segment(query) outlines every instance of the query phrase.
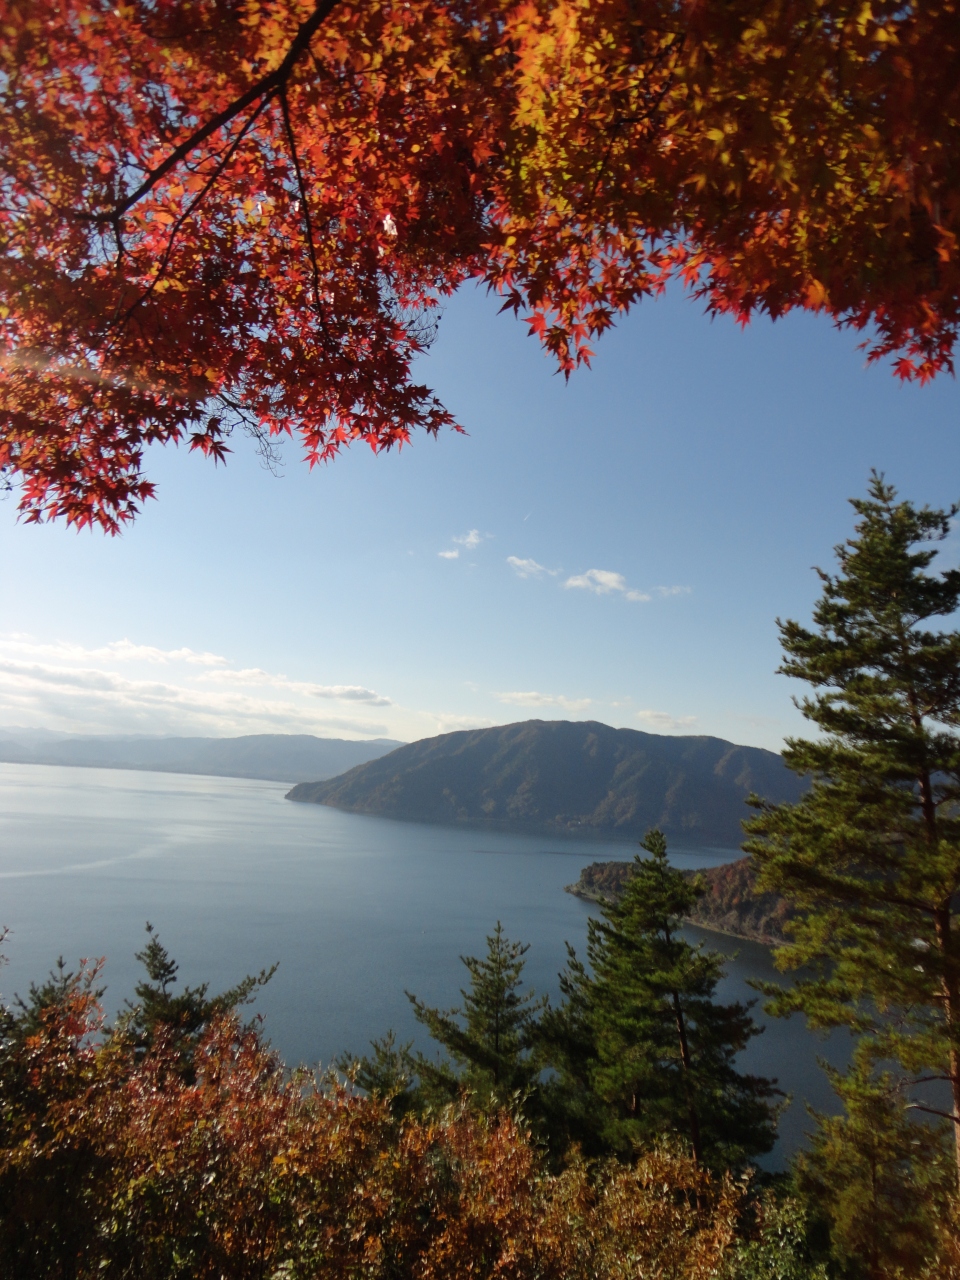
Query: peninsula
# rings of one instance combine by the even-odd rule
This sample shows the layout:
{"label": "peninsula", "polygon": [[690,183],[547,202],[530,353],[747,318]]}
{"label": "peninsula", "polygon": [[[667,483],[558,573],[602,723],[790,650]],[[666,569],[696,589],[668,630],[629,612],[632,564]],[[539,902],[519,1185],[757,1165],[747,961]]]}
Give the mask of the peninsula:
{"label": "peninsula", "polygon": [[290,800],[328,805],[345,811],[405,820],[549,835],[572,835],[636,841],[651,827],[660,827],[673,845],[736,849],[743,839],[741,820],[749,814],[744,801],[753,792],[774,803],[797,801],[805,790],[805,783],[787,770],[779,754],[706,736],[659,735],[588,722],[530,720],[499,727],[450,733],[408,744],[330,780],[297,785],[287,795]]}
{"label": "peninsula", "polygon": [[[784,900],[773,894],[756,891],[754,867],[749,857],[725,865],[682,874],[688,879],[701,879],[706,889],[685,922],[701,928],[768,945],[778,945],[785,941],[784,926],[794,914]],[[579,897],[595,901],[616,901],[621,894],[634,866],[631,861],[594,862],[583,869],[577,883],[566,886],[566,891]]]}

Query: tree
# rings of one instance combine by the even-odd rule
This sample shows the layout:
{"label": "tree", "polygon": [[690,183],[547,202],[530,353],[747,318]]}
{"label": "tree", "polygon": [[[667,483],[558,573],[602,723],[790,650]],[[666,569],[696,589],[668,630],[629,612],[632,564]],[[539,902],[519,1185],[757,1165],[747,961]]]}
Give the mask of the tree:
{"label": "tree", "polygon": [[496,1110],[522,1099],[533,1089],[540,1069],[530,1052],[536,1040],[538,1017],[547,1002],[532,991],[520,992],[525,955],[530,946],[506,940],[499,920],[493,934],[487,937],[487,954],[485,958],[460,957],[470,975],[470,989],[461,989],[464,1007],[443,1011],[427,1006],[408,992],[417,1019],[448,1054],[451,1062],[433,1062],[420,1053],[414,1059],[422,1090],[427,1096],[450,1102],[466,1089],[483,1108]]}
{"label": "tree", "polygon": [[367,1095],[388,1104],[394,1117],[398,1119],[413,1113],[420,1114],[425,1110],[425,1100],[419,1086],[416,1060],[412,1050],[412,1040],[398,1045],[395,1032],[389,1030],[383,1037],[374,1039],[370,1042],[372,1053],[359,1058],[348,1051],[333,1061],[333,1067]]}
{"label": "tree", "polygon": [[779,1200],[769,1190],[749,1206],[754,1222],[753,1231],[740,1228],[741,1237],[720,1274],[721,1280],[828,1280],[826,1264],[813,1258],[809,1245],[810,1223],[803,1204],[795,1198],[787,1197]]}
{"label": "tree", "polygon": [[589,343],[633,304],[679,277],[716,312],[780,315],[799,305],[872,333],[870,358],[894,356],[899,376],[925,379],[950,366],[960,310],[959,38],[952,0],[750,0],[689,4],[663,0],[372,0],[123,0],[0,0],[0,467],[21,484],[23,512],[116,530],[154,492],[141,467],[147,443],[180,441],[222,459],[230,430],[245,429],[262,443],[298,434],[311,466],[356,439],[381,450],[455,422],[412,372],[412,361],[430,342],[440,301],[468,278],[485,282],[526,319],[566,374],[590,356]]}
{"label": "tree", "polygon": [[795,1174],[799,1187],[818,1214],[828,1220],[832,1258],[846,1273],[872,1280],[893,1280],[920,1275],[936,1260],[939,1245],[949,1233],[950,1206],[955,1183],[952,1156],[943,1131],[914,1123],[903,1097],[889,1074],[879,1074],[867,1046],[861,1046],[848,1073],[830,1070],[833,1085],[844,1104],[844,1115],[817,1115],[817,1126],[809,1149],[797,1156]]}
{"label": "tree", "polygon": [[566,967],[559,975],[561,1005],[547,1007],[542,1017],[537,1038],[537,1055],[552,1071],[552,1077],[545,1080],[541,1090],[546,1129],[552,1155],[559,1160],[565,1159],[569,1150],[576,1146],[587,1159],[610,1155],[611,1145],[606,1131],[608,1104],[594,1092],[592,1074],[597,1057],[597,1047],[591,1019],[593,986],[586,968],[568,941]]}
{"label": "tree", "polygon": [[[83,963],[78,971],[70,970],[61,955],[42,983],[31,982],[26,999],[15,993],[12,1009],[5,1009],[7,1033],[21,1042],[37,1032],[43,1024],[47,1011],[68,1005],[81,984],[88,991],[91,999],[96,1002],[104,995],[105,987],[93,987],[94,977],[99,974],[102,962],[89,968]],[[6,930],[1,930],[0,943],[6,935]]]}
{"label": "tree", "polygon": [[434,1059],[412,1051],[412,1042],[398,1045],[394,1032],[371,1042],[372,1054],[357,1058],[350,1054],[341,1055],[334,1065],[368,1094],[388,1102],[395,1117],[418,1113],[469,1097],[471,1104],[486,1112],[524,1102],[526,1111],[531,1111],[531,1093],[535,1091],[540,1068],[532,1051],[538,1040],[539,1015],[548,1003],[531,991],[520,993],[527,945],[508,941],[499,922],[489,938],[486,958],[460,956],[470,975],[470,988],[461,990],[464,1006],[445,1011],[429,1007],[408,992],[416,1017],[448,1057]]}
{"label": "tree", "polygon": [[[899,1064],[898,1090],[921,1086],[909,1107],[950,1121],[960,1169],[960,935],[957,928],[960,882],[960,632],[931,629],[933,621],[951,616],[960,604],[960,570],[927,573],[958,509],[916,509],[874,472],[868,498],[851,501],[859,517],[854,537],[836,548],[838,574],[819,573],[824,587],[809,630],[790,620],[780,624],[784,673],[807,682],[815,692],[798,703],[802,712],[821,732],[816,740],[789,738],[783,755],[788,767],[811,778],[810,791],[795,805],[769,806],[758,802],[747,846],[759,866],[759,888],[782,894],[799,908],[790,943],[775,952],[779,968],[811,971],[772,999],[775,1013],[803,1012],[813,1028],[850,1027],[874,1059]],[[936,1080],[946,1085],[952,1102],[945,1107],[928,1090]]]}
{"label": "tree", "polygon": [[31,985],[29,995],[0,1013],[0,1271],[29,1280],[77,1275],[97,1246],[90,1229],[91,1220],[109,1199],[102,1156],[84,1123],[76,1123],[76,1111],[90,1108],[103,1078],[111,1073],[116,1059],[107,1053],[96,1062],[92,1043],[102,1029],[99,980],[102,963],[70,971],[61,960],[45,982]]}
{"label": "tree", "polygon": [[749,1157],[770,1150],[776,1138],[773,1082],[736,1071],[736,1056],[758,1031],[745,1005],[715,1003],[715,990],[722,972],[722,958],[691,945],[680,934],[680,921],[702,890],[669,866],[665,837],[653,829],[640,844],[651,856],[637,859],[620,901],[601,905],[602,921],[589,920],[587,952],[590,971],[573,957],[564,980],[567,1003],[555,1020],[545,1020],[544,1033],[550,1056],[561,1073],[561,1085],[576,1096],[589,1088],[600,1143],[624,1155],[671,1134],[688,1141],[698,1164],[721,1168],[738,1167]]}
{"label": "tree", "polygon": [[[129,1002],[118,1023],[117,1033],[130,1039],[138,1055],[147,1054],[161,1036],[168,1051],[180,1064],[180,1069],[188,1075],[193,1073],[195,1048],[212,1023],[237,1012],[240,1007],[251,1002],[254,992],[269,981],[277,969],[277,964],[255,976],[248,975],[234,987],[214,996],[208,996],[209,984],[186,988],[176,994],[170,989],[176,984],[179,966],[162,944],[152,925],[146,922],[148,940],[143,950],[134,954],[146,971],[147,981],[141,981],[135,987],[136,1002]],[[76,975],[67,974],[59,984],[69,990]]]}
{"label": "tree", "polygon": [[397,1122],[383,1102],[358,1096],[332,1079],[285,1071],[257,1034],[231,1017],[214,1019],[196,1045],[195,1074],[185,1079],[161,1037],[141,1056],[125,1037],[105,1035],[88,972],[43,1013],[34,1032],[16,1043],[0,1043],[0,1273],[28,1280],[152,1280],[320,1276],[454,1280],[465,1275],[512,1277],[516,1280],[621,1280],[642,1275],[674,1280],[713,1280],[730,1251],[746,1188],[728,1177],[712,1179],[685,1157],[653,1150],[632,1166],[589,1170],[578,1160],[555,1176],[545,1170],[537,1147],[510,1113],[487,1116],[459,1105]]}

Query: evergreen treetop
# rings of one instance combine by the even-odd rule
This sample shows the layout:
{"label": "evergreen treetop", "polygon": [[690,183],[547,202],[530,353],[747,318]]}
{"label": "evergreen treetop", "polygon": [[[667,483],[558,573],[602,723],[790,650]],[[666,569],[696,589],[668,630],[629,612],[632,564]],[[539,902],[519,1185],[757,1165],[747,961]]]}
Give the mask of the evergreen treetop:
{"label": "evergreen treetop", "polygon": [[931,1103],[929,1093],[910,1105],[929,1108],[954,1122],[960,1162],[960,936],[957,929],[960,871],[960,631],[931,625],[954,614],[960,602],[960,570],[928,571],[959,509],[936,510],[902,501],[880,474],[873,473],[867,498],[851,502],[859,518],[852,538],[836,548],[838,573],[819,572],[824,587],[809,630],[790,620],[779,624],[785,659],[780,671],[808,683],[815,691],[798,702],[801,712],[820,730],[817,739],[788,738],[783,758],[790,768],[811,778],[810,792],[796,805],[769,806],[754,800],[760,814],[748,824],[750,850],[760,867],[759,888],[779,893],[801,908],[789,944],[776,952],[779,968],[807,970],[790,990],[775,993],[774,1012],[803,1011],[813,1027],[847,1026],[866,1039],[864,1053],[900,1064],[897,1089],[934,1076],[949,1085],[953,1104]]}
{"label": "evergreen treetop", "polygon": [[235,986],[213,996],[208,995],[209,983],[195,987],[185,986],[180,992],[174,992],[179,966],[163,945],[152,925],[146,922],[148,942],[135,956],[145,968],[146,978],[135,985],[135,1002],[128,1001],[117,1028],[132,1041],[139,1056],[153,1046],[158,1034],[163,1034],[169,1047],[181,1058],[185,1073],[191,1074],[194,1048],[208,1026],[216,1017],[226,1015],[251,1002],[255,991],[265,985],[276,971],[276,965],[255,975],[248,975]]}
{"label": "evergreen treetop", "polygon": [[537,1022],[546,1002],[533,991],[521,992],[523,970],[529,945],[507,940],[499,920],[492,935],[487,936],[487,955],[482,958],[460,956],[470,976],[470,987],[461,989],[463,1007],[444,1011],[429,1007],[408,992],[417,1019],[450,1056],[447,1063],[417,1055],[415,1062],[423,1090],[430,1096],[449,1101],[465,1089],[474,1094],[480,1105],[503,1106],[524,1095],[533,1087],[540,1070],[530,1054],[537,1037]]}
{"label": "evergreen treetop", "polygon": [[[564,978],[565,1006],[545,1022],[543,1040],[570,1094],[586,1083],[593,1096],[594,1124],[601,1127],[595,1144],[625,1155],[672,1132],[689,1141],[698,1162],[719,1167],[738,1166],[751,1156],[770,1150],[775,1140],[775,1082],[737,1072],[734,1059],[758,1031],[746,1005],[716,1003],[715,990],[722,973],[722,958],[692,945],[681,934],[681,921],[702,890],[669,865],[664,835],[654,829],[640,842],[650,857],[635,859],[633,873],[619,902],[601,904],[602,919],[588,922],[587,968],[573,957]],[[571,1130],[589,1118],[574,1115]]]}

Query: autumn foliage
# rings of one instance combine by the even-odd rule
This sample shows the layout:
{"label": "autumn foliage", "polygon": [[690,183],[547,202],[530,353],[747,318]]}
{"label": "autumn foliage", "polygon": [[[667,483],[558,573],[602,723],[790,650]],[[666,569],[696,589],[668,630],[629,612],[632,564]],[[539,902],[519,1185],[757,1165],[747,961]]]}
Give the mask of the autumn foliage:
{"label": "autumn foliage", "polygon": [[25,513],[117,529],[153,491],[141,468],[148,443],[178,441],[221,457],[230,431],[240,426],[261,439],[298,435],[312,464],[359,438],[379,450],[455,423],[447,410],[413,377],[412,361],[430,340],[440,300],[470,278],[487,283],[530,324],[566,374],[589,355],[589,343],[632,305],[678,276],[714,310],[740,318],[810,307],[865,332],[871,358],[892,357],[899,376],[926,379],[951,366],[958,316],[960,32],[954,0],[736,0],[338,0],[0,0],[0,468],[20,483]]}
{"label": "autumn foliage", "polygon": [[0,1120],[0,1263],[3,1273],[21,1278],[167,1277],[408,1277],[420,1280],[458,1280],[471,1276],[548,1280],[702,1280],[717,1275],[731,1246],[746,1187],[699,1173],[690,1158],[664,1150],[592,1174],[576,1159],[559,1175],[548,1175],[520,1122],[506,1113],[490,1118],[456,1107],[418,1119],[394,1121],[387,1103],[360,1097],[333,1081],[286,1075],[252,1030],[227,1017],[212,1023],[196,1051],[189,1078],[162,1035],[147,1055],[139,1059],[120,1033],[104,1036],[89,974],[18,1037],[10,1028],[2,1057],[2,1116]]}

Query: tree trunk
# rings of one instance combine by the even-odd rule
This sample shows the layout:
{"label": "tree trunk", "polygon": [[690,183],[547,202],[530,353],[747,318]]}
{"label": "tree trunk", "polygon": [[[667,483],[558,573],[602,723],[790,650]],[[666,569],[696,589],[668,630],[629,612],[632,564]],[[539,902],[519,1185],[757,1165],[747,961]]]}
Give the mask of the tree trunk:
{"label": "tree trunk", "polygon": [[950,1052],[950,1068],[953,1104],[953,1119],[955,1150],[955,1157],[957,1169],[957,1188],[960,1193],[960,1051],[952,1044]]}
{"label": "tree trunk", "polygon": [[960,981],[952,952],[951,905],[949,901],[945,906],[935,912],[935,926],[943,967],[942,987],[944,1004],[944,1014],[949,1047],[949,1069],[951,1088],[957,1185],[960,1191],[960,1042]]}
{"label": "tree trunk", "polygon": [[[952,923],[951,915],[952,895],[934,914],[935,929],[943,967],[942,987],[944,1000],[944,1014],[949,1046],[949,1065],[957,1188],[960,1192],[960,1043],[960,979],[953,954]],[[919,777],[921,806],[928,844],[934,849],[937,837],[937,808],[934,801],[932,782],[929,770],[924,769]],[[922,727],[914,705],[914,717],[918,727]]]}
{"label": "tree trunk", "polygon": [[682,1069],[687,1100],[691,1137],[695,1161],[698,1166],[702,1166],[703,1158],[702,1143],[698,1115],[694,1099],[690,1077],[691,1061],[682,1008],[678,992],[673,991],[673,1001],[680,1047]]}

